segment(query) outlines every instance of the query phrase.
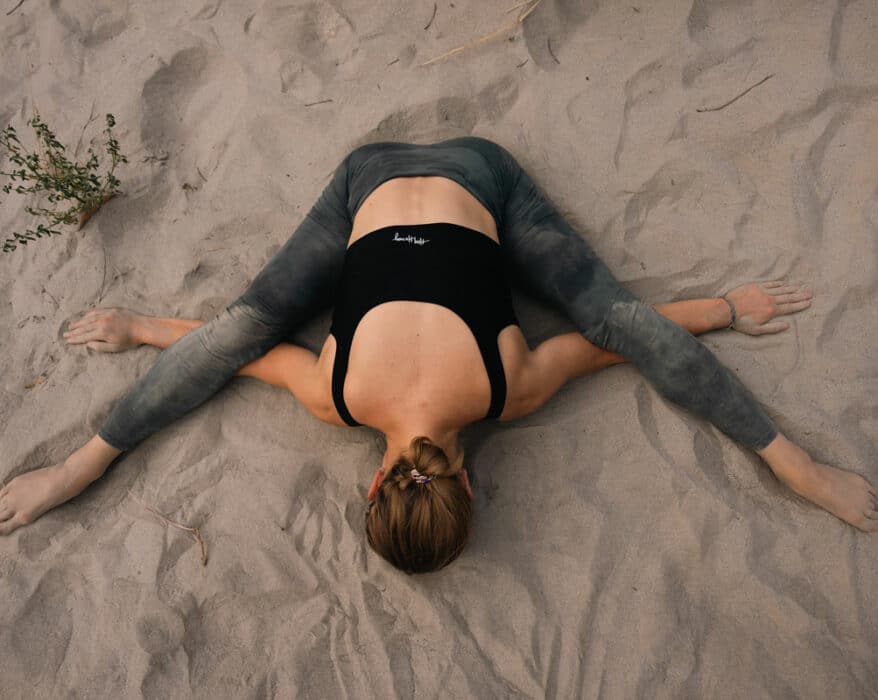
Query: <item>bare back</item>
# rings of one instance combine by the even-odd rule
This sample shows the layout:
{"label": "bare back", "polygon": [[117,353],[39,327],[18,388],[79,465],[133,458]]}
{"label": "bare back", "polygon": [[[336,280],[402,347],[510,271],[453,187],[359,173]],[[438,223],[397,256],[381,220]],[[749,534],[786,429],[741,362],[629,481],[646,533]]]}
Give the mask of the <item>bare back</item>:
{"label": "bare back", "polygon": [[[393,426],[401,415],[408,420],[417,415],[443,416],[454,427],[484,418],[490,404],[491,388],[483,360],[473,333],[460,317],[450,310],[437,304],[406,301],[393,301],[376,306],[363,317],[354,335],[344,387],[345,402],[351,414],[359,422],[385,430]],[[452,223],[478,231],[499,243],[496,225],[490,213],[462,186],[451,180],[439,177],[408,177],[389,180],[374,190],[358,210],[348,245],[380,228],[395,225],[414,225],[438,222]],[[517,366],[528,350],[519,327],[511,325],[501,332],[498,342],[508,384]],[[336,345],[331,335],[321,351],[320,363],[329,387]]]}

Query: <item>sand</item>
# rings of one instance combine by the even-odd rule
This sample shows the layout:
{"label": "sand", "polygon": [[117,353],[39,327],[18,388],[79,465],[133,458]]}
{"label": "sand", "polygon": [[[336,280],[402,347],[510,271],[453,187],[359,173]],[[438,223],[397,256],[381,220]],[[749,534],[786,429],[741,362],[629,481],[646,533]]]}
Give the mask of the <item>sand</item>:
{"label": "sand", "polygon": [[[159,351],[151,348],[110,356],[65,346],[59,334],[89,306],[125,306],[150,314],[208,318],[233,299],[286,239],[349,148],[374,140],[432,141],[468,133],[492,138],[514,152],[626,284],[650,302],[716,295],[744,282],[784,277],[809,283],[815,303],[786,333],[760,339],[725,330],[703,339],[768,406],[781,428],[818,458],[858,472],[877,484],[878,208],[878,10],[874,2],[577,2],[546,0],[514,33],[427,68],[418,65],[503,24],[507,3],[440,2],[428,28],[433,2],[132,2],[43,0],[6,1],[0,19],[0,123],[23,127],[35,105],[64,143],[86,145],[110,111],[130,164],[119,171],[125,195],[108,203],[84,229],[0,257],[0,480],[62,459],[96,432],[113,403],[147,370]],[[465,435],[476,511],[472,542],[457,563],[436,574],[407,578],[378,559],[364,544],[364,494],[382,447],[376,433],[321,425],[280,390],[239,378],[205,406],[127,454],[85,494],[0,542],[0,695],[4,698],[293,698],[440,697],[625,698],[878,698],[878,543],[779,486],[765,466],[708,425],[666,403],[629,367],[617,367],[569,386],[539,413],[513,423],[473,425]],[[553,312],[517,296],[524,332],[536,341],[567,327]],[[200,530],[209,548],[206,567],[190,535],[164,526],[127,493]],[[30,221],[19,198],[0,203],[0,231],[20,229]],[[325,316],[301,332],[301,343],[317,348],[329,327]]]}

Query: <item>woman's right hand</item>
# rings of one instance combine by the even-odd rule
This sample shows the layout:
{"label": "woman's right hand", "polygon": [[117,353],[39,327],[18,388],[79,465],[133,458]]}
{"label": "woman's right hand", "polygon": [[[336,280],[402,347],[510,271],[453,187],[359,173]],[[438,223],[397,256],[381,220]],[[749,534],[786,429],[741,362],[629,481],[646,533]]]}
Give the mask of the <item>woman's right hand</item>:
{"label": "woman's right hand", "polygon": [[62,335],[68,344],[75,345],[85,344],[88,348],[101,352],[119,352],[135,348],[142,344],[137,330],[147,317],[125,309],[119,308],[107,308],[105,309],[94,309],[85,314],[82,318],[70,324],[67,331]]}
{"label": "woman's right hand", "polygon": [[777,317],[801,312],[811,306],[812,292],[800,284],[779,280],[761,283],[752,283],[735,288],[724,296],[734,304],[738,316],[732,328],[738,331],[750,335],[757,335],[777,333],[788,329],[790,325],[787,321],[773,320]]}

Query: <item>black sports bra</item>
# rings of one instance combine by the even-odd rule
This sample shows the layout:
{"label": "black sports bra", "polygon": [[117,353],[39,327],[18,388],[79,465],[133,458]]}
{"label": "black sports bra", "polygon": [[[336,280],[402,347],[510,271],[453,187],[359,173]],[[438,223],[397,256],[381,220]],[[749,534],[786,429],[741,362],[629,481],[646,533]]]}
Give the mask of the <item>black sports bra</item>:
{"label": "black sports bra", "polygon": [[499,333],[509,325],[519,325],[512,305],[510,289],[505,275],[500,245],[481,232],[447,222],[417,225],[388,226],[369,233],[356,241],[347,249],[338,289],[330,332],[337,342],[332,377],[333,400],[338,413],[348,425],[360,425],[348,411],[343,394],[352,340],[357,327],[367,312],[381,304],[392,301],[410,301],[434,303],[450,309],[466,323],[475,337],[487,371],[491,387],[491,403],[486,418],[496,418],[502,413],[506,398],[506,380],[497,342]]}

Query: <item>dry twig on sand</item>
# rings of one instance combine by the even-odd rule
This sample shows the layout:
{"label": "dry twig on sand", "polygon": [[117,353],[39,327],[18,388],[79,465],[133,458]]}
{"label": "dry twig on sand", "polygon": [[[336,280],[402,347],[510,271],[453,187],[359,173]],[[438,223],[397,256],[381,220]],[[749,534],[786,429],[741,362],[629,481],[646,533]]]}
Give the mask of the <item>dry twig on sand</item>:
{"label": "dry twig on sand", "polygon": [[426,31],[432,24],[434,20],[437,13],[438,7],[438,6],[435,2],[434,5],[433,12],[430,19],[423,29]]}
{"label": "dry twig on sand", "polygon": [[129,490],[128,495],[135,501],[158,518],[164,524],[178,529],[191,534],[196,542],[200,547],[200,553],[202,565],[206,567],[207,561],[207,556],[206,545],[201,537],[199,528],[186,526],[178,522],[171,520],[156,509],[150,506],[137,497]]}
{"label": "dry twig on sand", "polygon": [[556,64],[561,65],[559,60],[552,49],[551,43],[551,39],[549,36],[547,39],[547,48],[550,55],[553,60],[554,60]]}
{"label": "dry twig on sand", "polygon": [[774,76],[774,74],[770,74],[723,104],[716,107],[704,108],[697,108],[696,111],[700,113],[707,112],[719,111],[729,106],[747,94],[752,90],[764,83]]}
{"label": "dry twig on sand", "polygon": [[439,56],[422,63],[418,65],[423,67],[440,61],[479,45],[495,40],[512,31],[526,19],[541,4],[542,0],[526,0],[515,5],[507,11],[507,13],[517,9],[522,8],[515,20],[486,35],[483,36],[469,43],[451,50]]}

